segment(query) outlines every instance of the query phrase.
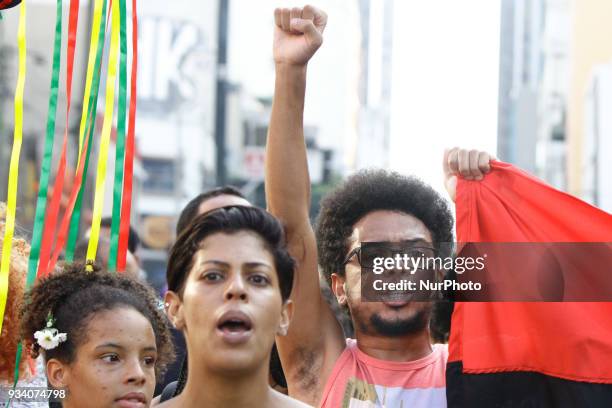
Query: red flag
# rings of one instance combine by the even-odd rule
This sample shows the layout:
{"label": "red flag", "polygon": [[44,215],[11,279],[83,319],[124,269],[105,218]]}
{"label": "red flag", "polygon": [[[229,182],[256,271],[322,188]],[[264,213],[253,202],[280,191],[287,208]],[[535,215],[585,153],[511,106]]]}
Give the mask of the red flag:
{"label": "red flag", "polygon": [[[533,405],[538,406],[572,406],[562,404],[569,399],[583,406],[612,406],[612,303],[474,303],[456,303],[452,318],[447,379],[449,406],[483,406],[511,401],[521,403],[545,400],[554,405]],[[612,216],[574,197],[556,190],[526,173],[506,163],[492,161],[492,171],[481,181],[458,180],[456,205],[458,242],[612,242]],[[582,385],[598,384],[596,391],[585,391]],[[484,381],[483,374],[512,373],[511,377],[498,375],[490,376]],[[529,375],[530,381],[521,383],[518,377],[522,373]],[[582,382],[575,393],[572,382]],[[483,394],[491,398],[481,403]],[[521,385],[513,388],[513,383],[516,379]],[[521,391],[527,389],[527,393],[521,397]],[[566,395],[562,399],[554,393]]]}

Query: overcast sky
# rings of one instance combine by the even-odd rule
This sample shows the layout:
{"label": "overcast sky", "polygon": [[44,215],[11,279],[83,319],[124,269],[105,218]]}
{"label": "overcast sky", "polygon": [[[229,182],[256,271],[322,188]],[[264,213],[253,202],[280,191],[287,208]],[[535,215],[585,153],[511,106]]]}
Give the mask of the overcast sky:
{"label": "overcast sky", "polygon": [[415,174],[435,185],[438,189],[442,188],[441,162],[444,147],[458,146],[483,149],[495,153],[496,149],[500,4],[500,0],[426,0],[395,0],[395,41],[393,70],[391,167],[402,172]]}

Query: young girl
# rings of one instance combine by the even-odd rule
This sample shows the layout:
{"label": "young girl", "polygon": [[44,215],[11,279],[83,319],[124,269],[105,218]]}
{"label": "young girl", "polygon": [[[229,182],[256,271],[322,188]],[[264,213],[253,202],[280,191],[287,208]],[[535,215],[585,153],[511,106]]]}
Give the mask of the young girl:
{"label": "young girl", "polygon": [[62,404],[64,408],[141,408],[148,407],[152,398],[156,380],[162,373],[166,365],[174,356],[167,322],[153,291],[135,280],[122,275],[108,273],[97,268],[89,273],[82,264],[69,264],[64,266],[64,270],[39,281],[26,297],[22,314],[22,335],[31,353],[35,358],[41,351],[45,359],[47,377],[53,388],[66,391]]}
{"label": "young girl", "polygon": [[173,325],[184,332],[188,353],[188,374],[182,393],[158,406],[187,408],[204,407],[262,408],[301,407],[305,405],[274,390],[268,385],[270,356],[276,335],[286,335],[291,314],[291,303],[288,299],[292,288],[294,264],[285,247],[283,231],[279,222],[264,210],[252,207],[233,206],[219,209],[199,216],[181,233],[171,251],[167,273],[169,291],[166,295],[167,311]]}

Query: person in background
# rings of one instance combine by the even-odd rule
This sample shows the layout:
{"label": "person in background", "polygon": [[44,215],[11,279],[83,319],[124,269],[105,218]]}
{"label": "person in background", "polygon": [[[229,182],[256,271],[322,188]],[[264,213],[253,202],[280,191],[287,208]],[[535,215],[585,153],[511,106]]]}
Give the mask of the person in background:
{"label": "person in background", "polygon": [[[146,273],[140,268],[139,263],[134,255],[128,250],[126,253],[126,263],[125,274],[142,282],[146,282]],[[98,243],[98,246],[96,258],[96,262],[100,267],[105,268],[108,264],[108,259],[110,247],[110,240],[104,236],[100,236]],[[89,244],[89,237],[86,237],[79,240],[75,246],[74,257],[74,261],[84,263],[86,260],[87,252]]]}
{"label": "person in background", "polygon": [[[140,238],[134,228],[130,224],[129,228],[128,239],[128,250],[134,257],[139,264],[139,257],[138,250],[141,246],[141,242]],[[100,236],[106,236],[110,241],[112,222],[112,218],[108,217],[101,218]]]}
{"label": "person in background", "polygon": [[230,186],[222,186],[204,192],[193,198],[182,210],[177,222],[176,231],[177,237],[189,226],[198,215],[223,207],[235,205],[253,206],[240,191],[234,187]]}
{"label": "person in background", "polygon": [[[130,225],[128,239],[128,249],[126,253],[126,267],[125,272],[129,275],[143,282],[147,281],[147,273],[142,269],[138,252],[141,244],[141,240],[134,228]],[[105,268],[107,267],[110,248],[112,218],[106,217],[101,219],[100,233],[96,255],[96,262]],[[90,233],[90,228],[77,243],[75,247],[74,256],[74,260],[80,262],[85,262],[89,243]]]}

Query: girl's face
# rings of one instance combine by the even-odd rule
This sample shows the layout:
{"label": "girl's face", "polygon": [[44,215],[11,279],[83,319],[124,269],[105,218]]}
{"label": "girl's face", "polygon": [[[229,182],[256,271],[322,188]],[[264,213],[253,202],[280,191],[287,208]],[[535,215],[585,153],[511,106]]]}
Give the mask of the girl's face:
{"label": "girl's face", "polygon": [[77,347],[75,360],[70,364],[65,364],[55,359],[47,361],[47,375],[52,385],[57,388],[67,388],[67,397],[63,402],[64,408],[77,407],[106,408],[141,408],[148,407],[153,395],[155,384],[155,365],[157,353],[154,331],[149,320],[133,308],[121,307],[97,313],[91,319],[85,327],[85,341]]}
{"label": "girl's face", "polygon": [[286,334],[290,317],[291,302],[283,303],[273,257],[259,236],[251,232],[243,231],[231,234],[217,233],[206,238],[194,256],[193,265],[185,281],[182,299],[174,292],[168,292],[165,299],[169,304],[168,313],[175,326],[185,333],[189,353],[209,370],[225,374],[251,371],[263,366],[267,368],[269,356],[276,336]]}

